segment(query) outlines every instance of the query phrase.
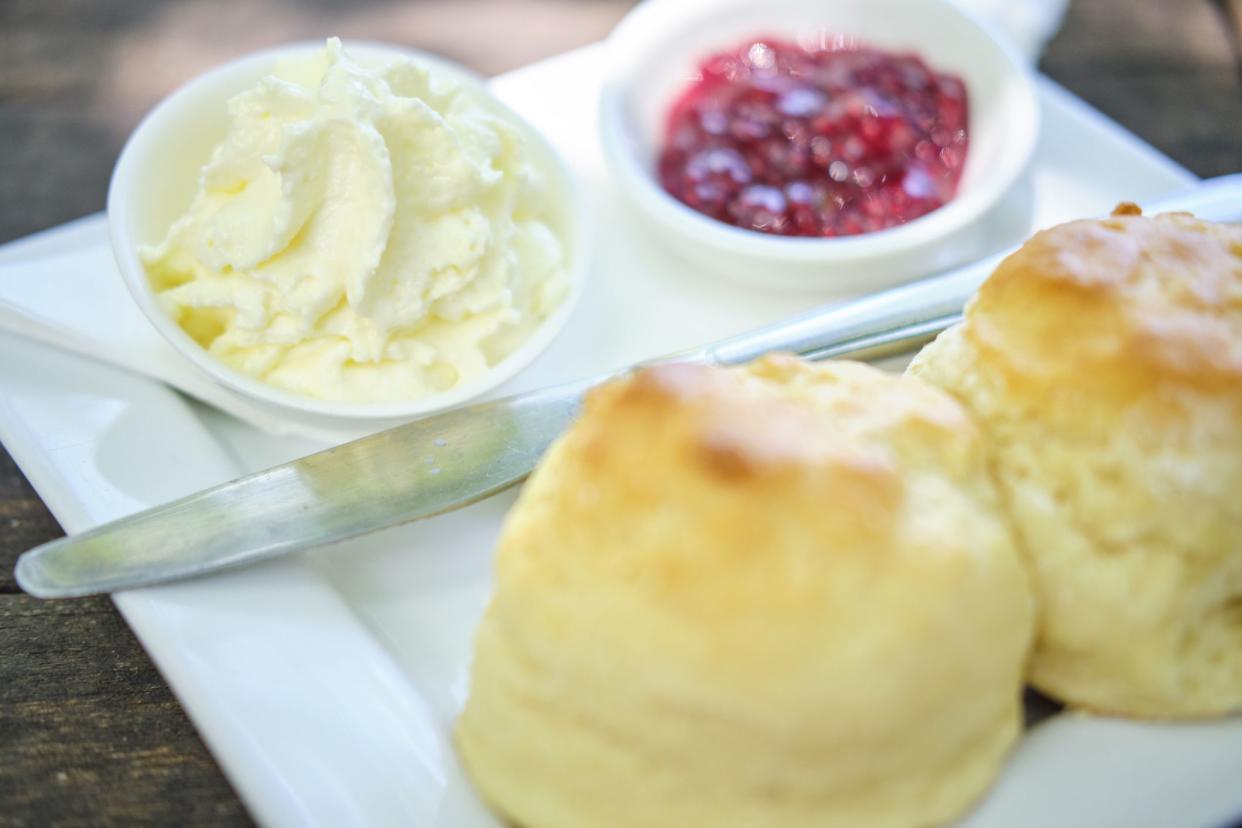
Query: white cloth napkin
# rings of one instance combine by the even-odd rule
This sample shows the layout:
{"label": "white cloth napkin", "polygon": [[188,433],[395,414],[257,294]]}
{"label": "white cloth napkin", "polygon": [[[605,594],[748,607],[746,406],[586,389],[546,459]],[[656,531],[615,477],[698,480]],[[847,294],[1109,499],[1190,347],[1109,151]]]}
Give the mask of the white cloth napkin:
{"label": "white cloth napkin", "polygon": [[1025,53],[1033,64],[1038,59],[1048,42],[1059,29],[1070,0],[955,0],[959,6],[991,21],[1010,36],[1014,43]]}

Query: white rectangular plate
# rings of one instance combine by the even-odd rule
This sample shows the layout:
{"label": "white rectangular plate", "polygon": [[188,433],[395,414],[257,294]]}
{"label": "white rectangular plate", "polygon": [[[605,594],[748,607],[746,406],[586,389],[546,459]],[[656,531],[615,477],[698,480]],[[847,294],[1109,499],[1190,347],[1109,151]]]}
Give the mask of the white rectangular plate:
{"label": "white rectangular plate", "polygon": [[[491,550],[512,493],[449,515],[297,558],[197,582],[119,594],[116,602],[185,707],[256,820],[268,826],[343,825],[493,828],[498,825],[474,795],[456,763],[450,739],[453,718],[464,699],[472,630],[488,594]],[[71,533],[316,448],[305,441],[272,438],[183,398],[154,382],[12,338],[0,337],[0,438],[66,529]],[[508,392],[602,370],[767,323],[818,303],[823,298],[734,287],[684,265],[635,226],[607,179],[597,145],[594,104],[601,77],[600,51],[592,47],[496,79],[495,90],[556,142],[590,193],[598,247],[591,281],[568,329],[538,363],[501,391]],[[1242,812],[1242,720],[1173,726],[1060,715],[1029,731],[992,794],[962,823],[971,826],[1217,826]],[[1043,123],[1037,158],[1027,181],[986,224],[986,253],[1018,242],[1033,229],[1068,217],[1105,212],[1118,199],[1143,200],[1189,185],[1194,177],[1050,82],[1040,83]],[[97,251],[101,279],[112,279],[104,220],[94,216],[0,249],[0,278],[48,255]]]}

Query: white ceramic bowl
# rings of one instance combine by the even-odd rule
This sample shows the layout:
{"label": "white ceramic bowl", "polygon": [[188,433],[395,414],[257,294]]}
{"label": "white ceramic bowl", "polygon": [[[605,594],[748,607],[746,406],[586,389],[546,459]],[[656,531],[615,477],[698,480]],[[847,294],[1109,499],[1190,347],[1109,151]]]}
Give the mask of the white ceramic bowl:
{"label": "white ceramic bowl", "polygon": [[[698,265],[720,274],[764,286],[825,289],[840,296],[869,291],[962,263],[971,254],[961,242],[969,226],[990,210],[1014,186],[1031,158],[1038,132],[1038,107],[1029,67],[1008,40],[946,0],[647,0],[623,20],[608,39],[610,73],[601,96],[600,119],[605,153],[615,181],[653,228]],[[694,77],[701,58],[755,36],[797,37],[819,34],[852,36],[864,45],[919,54],[934,70],[961,76],[968,90],[970,145],[957,195],[947,205],[901,226],[863,235],[825,239],[780,237],[734,227],[697,213],[662,190],[654,172],[670,104]]]}
{"label": "white ceramic bowl", "polygon": [[482,89],[495,106],[525,130],[529,149],[541,168],[549,172],[555,197],[553,221],[567,245],[571,293],[523,345],[483,375],[444,392],[416,400],[387,402],[353,402],[320,400],[286,391],[234,370],[201,347],[158,305],[139,254],[140,247],[161,242],[171,224],[186,211],[197,189],[199,170],[226,135],[226,101],[268,74],[279,59],[323,50],[323,42],[301,43],[262,51],[235,60],[194,79],[173,93],[146,116],[126,143],[111,177],[107,208],[112,246],[121,273],[136,302],[158,331],[181,353],[220,384],[255,399],[277,413],[303,420],[356,421],[402,420],[455,405],[482,394],[516,375],[543,351],[563,327],[581,292],[588,256],[584,200],[566,165],[544,137],[488,93],[479,78],[460,66],[416,50],[400,46],[349,41],[345,47],[353,59],[380,64],[399,59],[413,59],[459,81]]}

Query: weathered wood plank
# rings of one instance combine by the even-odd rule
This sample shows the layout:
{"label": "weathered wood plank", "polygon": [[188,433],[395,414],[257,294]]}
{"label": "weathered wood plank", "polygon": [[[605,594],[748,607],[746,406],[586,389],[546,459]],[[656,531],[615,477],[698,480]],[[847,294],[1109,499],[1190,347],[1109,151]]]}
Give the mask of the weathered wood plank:
{"label": "weathered wood plank", "polygon": [[1051,44],[1040,66],[1046,73],[1199,175],[1210,176],[1242,170],[1242,92],[1235,49],[1224,17],[1212,0],[1181,0],[1177,2],[1132,2],[1122,6],[1102,0],[1079,0],[1071,4],[1063,30]]}
{"label": "weathered wood plank", "polygon": [[[64,534],[59,526],[36,494],[22,476],[9,454],[0,447],[0,594],[18,592],[13,575],[13,568],[17,555],[24,550]],[[0,687],[0,698],[4,691]]]}
{"label": "weathered wood plank", "polygon": [[44,602],[22,595],[0,595],[0,800],[0,823],[11,825],[249,825],[249,819],[167,687],[106,597],[66,602]]}

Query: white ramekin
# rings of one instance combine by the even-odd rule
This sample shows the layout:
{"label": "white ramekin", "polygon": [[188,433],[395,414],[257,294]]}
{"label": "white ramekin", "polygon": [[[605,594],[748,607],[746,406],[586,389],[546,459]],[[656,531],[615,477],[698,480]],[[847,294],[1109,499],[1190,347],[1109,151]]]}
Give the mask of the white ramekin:
{"label": "white ramekin", "polygon": [[[613,178],[640,215],[683,256],[714,273],[766,287],[805,288],[846,295],[870,291],[961,263],[971,253],[955,243],[1016,184],[1032,156],[1038,133],[1038,106],[1029,67],[1007,38],[945,0],[647,0],[621,22],[608,40],[608,75],[600,100],[600,123],[605,153]],[[697,213],[665,192],[654,175],[670,104],[694,77],[698,61],[709,54],[755,36],[803,37],[813,33],[852,36],[864,45],[919,54],[934,70],[961,76],[968,90],[970,145],[958,194],[947,205],[904,225],[870,234],[826,239],[779,237],[734,227]]]}
{"label": "white ramekin", "polygon": [[446,60],[403,46],[351,41],[345,44],[352,58],[379,64],[397,59],[413,59],[459,81],[480,88],[494,106],[525,131],[530,150],[539,166],[550,173],[556,222],[567,247],[571,293],[523,345],[483,375],[444,392],[415,400],[387,402],[354,402],[321,400],[286,391],[234,370],[200,346],[159,306],[139,254],[140,247],[160,242],[173,222],[187,209],[197,189],[199,170],[226,134],[226,101],[267,75],[279,59],[321,51],[323,42],[299,43],[258,52],[227,63],[192,80],[170,95],[146,116],[128,140],[114,169],[108,195],[107,211],[113,250],[122,276],[135,301],[154,326],[181,354],[221,385],[249,396],[282,415],[317,421],[399,421],[453,406],[482,394],[508,380],[532,362],[560,332],[580,295],[588,264],[585,200],[563,160],[541,134],[493,97],[476,75]]}

